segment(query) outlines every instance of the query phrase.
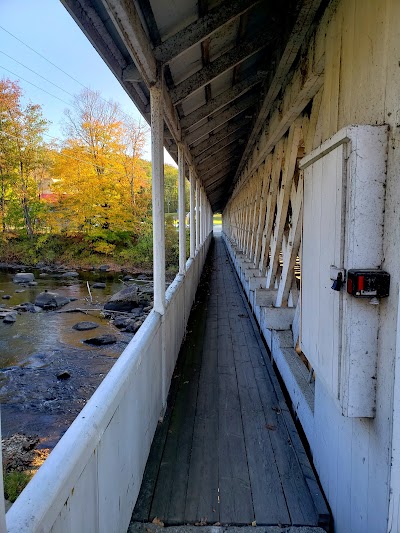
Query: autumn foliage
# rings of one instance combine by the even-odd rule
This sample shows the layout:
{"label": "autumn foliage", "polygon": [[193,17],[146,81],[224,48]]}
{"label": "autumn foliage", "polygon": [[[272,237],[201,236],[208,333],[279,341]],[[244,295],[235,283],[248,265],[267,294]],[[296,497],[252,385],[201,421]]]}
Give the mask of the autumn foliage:
{"label": "autumn foliage", "polygon": [[[40,256],[52,260],[58,255],[75,258],[91,255],[111,256],[119,263],[126,261],[150,264],[152,251],[151,236],[151,164],[142,159],[148,128],[123,114],[118,104],[103,99],[99,93],[85,89],[75,97],[70,108],[65,110],[63,122],[64,139],[60,143],[46,142],[48,121],[43,117],[41,107],[32,103],[23,107],[21,89],[17,83],[4,79],[0,81],[0,223],[4,242],[10,243],[12,239],[27,239],[35,244],[30,247],[31,261]],[[166,209],[175,208],[177,196],[176,169],[166,166]],[[172,231],[171,240],[176,240],[176,231]]]}

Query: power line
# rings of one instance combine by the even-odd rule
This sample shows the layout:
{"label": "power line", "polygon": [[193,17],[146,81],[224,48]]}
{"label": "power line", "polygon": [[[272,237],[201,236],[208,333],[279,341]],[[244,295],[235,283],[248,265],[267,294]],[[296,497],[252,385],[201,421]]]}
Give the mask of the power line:
{"label": "power line", "polygon": [[67,94],[72,97],[74,97],[74,95],[58,85],[48,79],[24,64],[11,56],[5,53],[4,51],[0,50],[0,53],[17,63],[23,67],[41,78]]}
{"label": "power line", "polygon": [[1,68],[6,71],[29,84],[55,98],[59,100],[69,106],[71,106],[71,104],[62,99],[46,90],[29,81],[8,69],[0,65],[0,69]]}
{"label": "power line", "polygon": [[[2,26],[0,24],[0,29],[2,30],[39,56],[68,77],[93,94],[95,92],[84,84],[71,75],[65,71],[60,67],[51,61],[39,52],[13,34]],[[121,110],[122,114],[127,117],[131,119],[136,120],[134,117]],[[111,103],[103,97],[99,93],[99,97],[108,104]],[[42,76],[31,69],[20,63],[23,66],[43,78]],[[44,79],[50,83],[58,87],[58,86],[49,80],[45,78]],[[20,62],[12,58],[10,58],[15,61]]]}
{"label": "power line", "polygon": [[2,26],[0,24],[0,28],[22,44],[29,49],[46,61],[59,70],[74,81],[83,87],[89,90],[87,87],[78,80],[66,72],[58,66],[52,62],[40,53],[24,42]]}

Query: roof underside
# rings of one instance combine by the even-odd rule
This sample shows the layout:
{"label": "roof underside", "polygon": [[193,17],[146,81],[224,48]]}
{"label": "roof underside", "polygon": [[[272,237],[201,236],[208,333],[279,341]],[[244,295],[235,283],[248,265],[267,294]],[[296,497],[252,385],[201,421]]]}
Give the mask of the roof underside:
{"label": "roof underside", "polygon": [[189,160],[203,184],[214,211],[222,210],[268,115],[273,102],[282,90],[298,57],[302,46],[327,2],[321,0],[173,0],[61,0],[108,65],[149,123],[150,119],[149,88],[162,71],[166,97],[166,109],[165,144],[175,161],[177,157],[176,141],[181,135]]}

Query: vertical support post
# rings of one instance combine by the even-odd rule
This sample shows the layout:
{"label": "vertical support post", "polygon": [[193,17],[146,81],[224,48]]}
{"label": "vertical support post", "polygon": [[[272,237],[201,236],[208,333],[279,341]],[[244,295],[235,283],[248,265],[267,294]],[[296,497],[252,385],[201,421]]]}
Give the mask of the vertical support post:
{"label": "vertical support post", "polygon": [[204,220],[205,216],[204,193],[203,189],[201,186],[200,195],[200,205],[201,203],[200,212],[200,240],[202,246],[204,242]]}
{"label": "vertical support post", "polygon": [[164,181],[163,138],[164,125],[162,99],[162,89],[161,84],[156,84],[150,88],[151,116],[151,142],[152,164],[152,204],[153,226],[153,266],[154,288],[154,310],[163,316],[165,309],[165,237],[164,204]]}
{"label": "vertical support post", "polygon": [[190,192],[190,258],[194,258],[195,254],[196,245],[195,214],[195,179],[192,167],[189,168]]}
{"label": "vertical support post", "polygon": [[200,189],[199,182],[200,181],[196,180],[196,250],[198,251],[200,247]]}
{"label": "vertical support post", "polygon": [[178,209],[179,231],[179,274],[184,274],[186,270],[186,223],[185,218],[186,212],[185,203],[185,163],[183,145],[178,142]]}

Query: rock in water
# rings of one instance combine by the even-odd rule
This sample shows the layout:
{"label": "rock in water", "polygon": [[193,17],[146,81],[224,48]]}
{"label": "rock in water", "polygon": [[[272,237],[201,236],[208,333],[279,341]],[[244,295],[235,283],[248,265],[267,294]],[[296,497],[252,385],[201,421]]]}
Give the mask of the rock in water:
{"label": "rock in water", "polygon": [[42,311],[42,309],[29,302],[25,302],[15,307],[15,308],[17,311],[28,312],[28,311],[33,313]]}
{"label": "rock in water", "polygon": [[84,340],[84,343],[96,346],[100,346],[104,345],[113,344],[117,342],[117,340],[116,336],[109,334],[105,334],[98,337],[96,337]]}
{"label": "rock in water", "polygon": [[8,314],[3,318],[3,322],[7,324],[11,324],[16,322],[16,315],[14,314]]}
{"label": "rock in water", "polygon": [[27,283],[31,282],[35,280],[34,274],[32,273],[18,273],[14,276],[13,281],[13,282],[18,284],[21,283]]}
{"label": "rock in water", "polygon": [[43,292],[37,296],[35,301],[35,305],[44,309],[55,309],[63,306],[69,303],[70,299],[66,297],[62,296],[57,293],[47,292]]}
{"label": "rock in water", "polygon": [[2,299],[7,300],[11,299],[11,296],[9,295],[4,295],[3,294]]}
{"label": "rock in water", "polygon": [[97,289],[105,289],[106,287],[106,283],[101,282],[98,282],[94,283],[92,288]]}
{"label": "rock in water", "polygon": [[126,287],[112,296],[104,306],[104,310],[125,311],[130,312],[134,308],[138,307],[138,302],[140,297],[137,286],[133,285],[132,286]]}
{"label": "rock in water", "polygon": [[69,372],[68,371],[64,371],[57,374],[57,379],[60,380],[66,380],[70,378],[71,376]]}
{"label": "rock in water", "polygon": [[78,323],[73,326],[73,329],[80,331],[92,330],[98,327],[98,324],[93,322],[87,321],[83,321]]}
{"label": "rock in water", "polygon": [[75,271],[69,271],[62,273],[62,277],[65,278],[75,278],[79,277],[79,273]]}

